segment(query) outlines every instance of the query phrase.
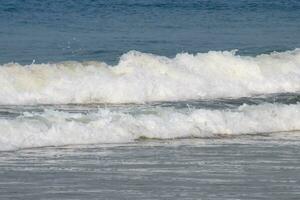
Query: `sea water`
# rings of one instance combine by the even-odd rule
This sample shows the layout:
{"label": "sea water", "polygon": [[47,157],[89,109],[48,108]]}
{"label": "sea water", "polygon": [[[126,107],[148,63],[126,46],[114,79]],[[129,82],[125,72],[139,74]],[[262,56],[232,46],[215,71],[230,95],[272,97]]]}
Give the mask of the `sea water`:
{"label": "sea water", "polygon": [[300,21],[300,1],[264,1],[260,0],[218,1],[203,0],[195,1],[118,0],[106,1],[53,1],[16,0],[0,2],[0,199],[295,199],[299,199],[300,129]]}

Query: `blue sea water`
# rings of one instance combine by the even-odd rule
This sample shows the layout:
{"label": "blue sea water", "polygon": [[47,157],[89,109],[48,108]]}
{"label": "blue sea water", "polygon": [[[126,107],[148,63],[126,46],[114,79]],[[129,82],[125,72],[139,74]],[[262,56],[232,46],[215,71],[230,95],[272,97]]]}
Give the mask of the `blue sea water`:
{"label": "blue sea water", "polygon": [[206,199],[300,199],[300,148],[300,1],[296,0],[108,0],[10,0],[0,2],[0,199]]}
{"label": "blue sea water", "polygon": [[0,63],[15,62],[30,63],[34,60],[39,63],[72,60],[99,60],[109,62],[117,62],[120,55],[132,50],[154,53],[160,55],[173,56],[178,53],[183,52],[197,53],[212,50],[226,50],[239,49],[240,54],[254,55],[267,52],[291,50],[300,46],[300,2],[296,0],[239,0],[235,1],[227,0],[114,0],[107,1],[103,0],[88,0],[82,1],[68,0],[64,1],[56,0],[49,1],[29,0],[0,1]]}

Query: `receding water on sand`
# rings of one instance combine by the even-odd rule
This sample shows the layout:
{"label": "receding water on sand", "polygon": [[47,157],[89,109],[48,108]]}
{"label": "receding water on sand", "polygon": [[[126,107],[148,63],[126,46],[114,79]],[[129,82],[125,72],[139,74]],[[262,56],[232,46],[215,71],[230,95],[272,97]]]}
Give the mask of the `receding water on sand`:
{"label": "receding water on sand", "polygon": [[0,152],[0,199],[124,199],[249,199],[296,199],[300,194],[300,158],[299,154],[300,144],[300,133],[278,133],[269,135],[241,136],[234,138],[167,140],[148,140],[125,144],[111,144],[38,148],[21,150],[12,152]]}

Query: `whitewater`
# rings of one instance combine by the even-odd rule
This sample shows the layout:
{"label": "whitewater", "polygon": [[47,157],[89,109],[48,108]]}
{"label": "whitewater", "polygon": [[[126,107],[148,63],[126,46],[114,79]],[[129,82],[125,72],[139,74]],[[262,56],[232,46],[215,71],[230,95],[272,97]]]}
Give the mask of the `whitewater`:
{"label": "whitewater", "polygon": [[103,62],[92,61],[88,62],[77,62],[73,61],[57,63],[22,65],[15,63],[4,64],[0,68],[0,125],[1,129],[0,142],[0,151],[5,151],[36,147],[87,144],[110,143],[129,143],[145,139],[155,139],[210,138],[243,135],[268,134],[282,132],[293,132],[297,133],[300,129],[300,106],[299,102],[300,80],[300,48],[290,51],[276,52],[254,56],[245,56],[237,55],[237,51],[213,51],[195,54],[181,53],[172,58],[134,51],[124,54],[117,65],[111,66]]}
{"label": "whitewater", "polygon": [[256,105],[251,105],[243,104],[230,109],[228,108],[202,108],[192,107],[188,105],[175,108],[175,104],[169,103],[168,107],[163,104],[149,105],[136,105],[101,107],[94,105],[90,107],[76,105],[67,108],[54,106],[42,107],[33,106],[26,109],[18,107],[2,107],[0,110],[0,151],[15,150],[25,148],[82,144],[115,143],[123,143],[134,142],[141,139],[170,139],[193,138],[209,138],[235,136],[247,134],[247,135],[266,134],[282,132],[296,132],[300,130],[300,104],[264,103]]}
{"label": "whitewater", "polygon": [[10,63],[0,66],[0,104],[5,105],[63,104],[119,103],[141,103],[157,101],[176,101],[194,99],[212,99],[229,97],[233,98],[276,93],[296,93],[300,91],[300,48],[290,51],[276,52],[254,56],[243,56],[237,55],[237,51],[210,51],[206,53],[199,53],[195,54],[181,53],[172,58],[135,51],[131,51],[121,56],[118,64],[114,66],[109,65],[103,62],[77,62],[73,61],[57,63],[39,64],[21,65],[17,63]]}
{"label": "whitewater", "polygon": [[129,143],[146,139],[157,140],[191,138],[208,138],[278,133],[283,132],[291,132],[297,135],[300,128],[300,106],[299,102],[300,80],[300,48],[290,51],[276,52],[254,56],[245,56],[237,55],[237,51],[213,51],[195,54],[179,53],[173,58],[134,51],[124,54],[117,65],[113,66],[98,61],[82,62],[73,61],[57,63],[22,65],[15,63],[10,63],[0,66],[0,151],[8,151],[34,147],[113,143]]}

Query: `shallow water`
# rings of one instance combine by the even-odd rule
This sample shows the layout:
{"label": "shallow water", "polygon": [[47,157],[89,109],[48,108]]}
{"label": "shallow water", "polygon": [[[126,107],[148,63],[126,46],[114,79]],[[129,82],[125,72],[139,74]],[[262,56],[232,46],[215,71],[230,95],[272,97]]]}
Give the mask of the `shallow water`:
{"label": "shallow water", "polygon": [[116,144],[84,146],[70,146],[66,147],[29,149],[15,152],[1,152],[0,157],[0,199],[148,199],[293,199],[297,199],[300,194],[299,174],[300,170],[300,137],[295,137],[286,133],[261,136],[243,136],[235,138],[156,141],[144,141],[120,145]]}
{"label": "shallow water", "polygon": [[[297,129],[299,116],[298,94],[273,94],[269,95],[236,99],[222,99],[167,102],[154,102],[141,104],[40,105],[2,105],[0,111],[0,119],[2,130],[9,127],[2,133],[0,159],[0,199],[147,199],[297,199],[300,194],[299,174],[300,170],[300,133]],[[195,121],[189,121],[180,125],[192,112],[217,113],[216,115],[203,115],[212,131],[193,131],[193,126],[202,126]],[[156,124],[156,129],[144,128],[154,115],[164,122]],[[102,110],[110,111],[103,117],[118,116],[101,128]],[[233,124],[227,123],[223,124],[227,132],[217,132],[224,121],[232,120]],[[187,115],[179,121],[175,119],[174,112]],[[157,139],[150,139],[154,131],[158,131]],[[94,131],[90,123],[99,123]],[[142,115],[145,121],[137,123]],[[170,111],[165,117],[161,113]],[[229,118],[232,113],[237,119]],[[127,116],[120,122],[122,115]],[[119,143],[110,143],[115,139]],[[110,126],[119,128],[112,130]],[[277,132],[283,128],[285,132]],[[91,143],[86,145],[79,145],[83,143]],[[76,127],[81,123],[81,128]],[[249,133],[248,129],[255,132]],[[276,131],[271,133],[271,128]],[[236,126],[238,122],[241,127]]]}

